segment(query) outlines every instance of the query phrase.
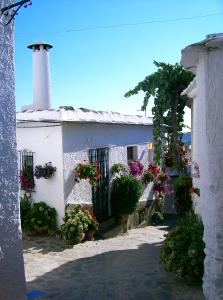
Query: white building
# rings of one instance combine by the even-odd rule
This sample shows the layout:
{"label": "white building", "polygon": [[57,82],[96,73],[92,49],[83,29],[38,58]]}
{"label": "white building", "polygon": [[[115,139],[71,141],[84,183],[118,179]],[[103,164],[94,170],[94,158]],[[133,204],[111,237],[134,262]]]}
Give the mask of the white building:
{"label": "white building", "polygon": [[188,46],[182,50],[182,58],[181,62],[185,68],[192,70],[196,74],[196,78],[183,93],[187,98],[192,109],[192,158],[194,162],[194,167],[192,173],[194,173],[194,186],[200,188],[200,198],[196,199],[197,203],[196,210],[202,217],[204,225],[204,231],[205,251],[206,255],[205,262],[205,272],[203,282],[204,296],[210,300],[218,300],[223,299],[223,220],[222,216],[223,212],[223,144],[222,131],[223,133],[223,86],[222,82],[223,78],[223,34],[209,34],[203,41]]}
{"label": "white building", "polygon": [[[20,153],[20,169],[28,162],[35,170],[35,166],[51,162],[57,169],[52,178],[48,179],[34,179],[35,184],[32,194],[33,201],[44,201],[49,205],[56,208],[58,215],[58,222],[61,223],[64,215],[65,204],[74,203],[86,204],[91,206],[93,200],[93,210],[100,220],[104,220],[110,215],[109,192],[110,168],[115,163],[120,163],[127,164],[128,159],[139,159],[146,167],[151,159],[147,144],[153,140],[152,127],[152,119],[140,116],[130,116],[112,112],[95,111],[86,109],[75,109],[72,107],[62,107],[56,110],[50,109],[49,71],[48,50],[53,46],[40,42],[29,46],[33,51],[33,83],[34,99],[33,104],[22,108],[22,112],[17,112],[17,138],[18,150]],[[92,188],[88,182],[83,180],[79,183],[75,183],[75,176],[74,169],[78,163],[83,162],[84,160],[93,162],[98,161],[101,173],[101,188]],[[140,201],[146,202],[149,196],[149,192],[148,188]]]}

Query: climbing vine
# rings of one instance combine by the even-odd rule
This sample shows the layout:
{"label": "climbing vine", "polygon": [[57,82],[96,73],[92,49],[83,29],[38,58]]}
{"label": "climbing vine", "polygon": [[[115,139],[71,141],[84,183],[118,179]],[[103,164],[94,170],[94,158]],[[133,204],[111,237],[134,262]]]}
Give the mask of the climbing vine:
{"label": "climbing vine", "polygon": [[184,99],[181,96],[182,91],[186,88],[195,75],[189,71],[185,70],[182,66],[177,63],[173,65],[154,61],[155,66],[157,67],[157,71],[147,77],[142,81],[137,84],[135,88],[129,91],[125,95],[125,97],[129,97],[133,95],[137,94],[142,90],[145,94],[143,104],[141,109],[145,111],[151,96],[154,98],[154,105],[152,109],[153,119],[153,129],[155,149],[155,160],[160,163],[164,153],[172,158],[175,163],[177,168],[180,168],[181,155],[180,154],[180,134],[182,131],[184,123],[184,109],[186,104]]}

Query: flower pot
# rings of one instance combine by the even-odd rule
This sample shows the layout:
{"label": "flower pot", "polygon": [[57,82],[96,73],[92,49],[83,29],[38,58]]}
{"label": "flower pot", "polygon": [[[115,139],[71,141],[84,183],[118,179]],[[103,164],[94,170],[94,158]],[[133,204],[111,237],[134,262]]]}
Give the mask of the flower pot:
{"label": "flower pot", "polygon": [[86,239],[92,241],[94,240],[94,236],[95,232],[93,231],[87,231],[86,234]]}

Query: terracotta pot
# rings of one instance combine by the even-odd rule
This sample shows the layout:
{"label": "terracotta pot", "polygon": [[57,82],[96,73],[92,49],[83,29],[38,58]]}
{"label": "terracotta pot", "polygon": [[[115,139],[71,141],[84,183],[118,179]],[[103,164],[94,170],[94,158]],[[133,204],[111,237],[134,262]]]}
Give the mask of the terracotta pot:
{"label": "terracotta pot", "polygon": [[91,241],[94,240],[94,236],[95,232],[93,231],[87,231],[86,234],[86,239]]}

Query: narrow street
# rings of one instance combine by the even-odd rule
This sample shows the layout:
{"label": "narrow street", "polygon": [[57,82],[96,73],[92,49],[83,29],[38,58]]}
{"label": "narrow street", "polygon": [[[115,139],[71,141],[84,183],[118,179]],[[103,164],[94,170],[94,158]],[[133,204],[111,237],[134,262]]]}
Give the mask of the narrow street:
{"label": "narrow street", "polygon": [[54,238],[28,238],[24,240],[24,252],[27,286],[28,290],[39,290],[45,292],[46,296],[40,299],[67,300],[74,300],[78,299],[85,300],[102,300],[106,299],[123,300],[137,299],[142,300],[202,300],[202,295],[201,288],[186,284],[183,280],[177,279],[175,275],[165,271],[159,261],[159,254],[160,248],[165,232],[165,227],[157,227],[149,226],[144,228],[131,230],[126,234],[118,237],[105,240],[91,241],[73,246],[67,246],[61,241]]}

